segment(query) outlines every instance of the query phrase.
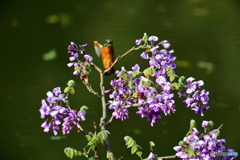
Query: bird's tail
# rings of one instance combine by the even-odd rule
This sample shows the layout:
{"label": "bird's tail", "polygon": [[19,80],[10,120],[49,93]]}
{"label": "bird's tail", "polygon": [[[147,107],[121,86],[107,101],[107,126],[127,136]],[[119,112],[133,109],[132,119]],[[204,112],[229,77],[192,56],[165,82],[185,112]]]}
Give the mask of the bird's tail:
{"label": "bird's tail", "polygon": [[115,68],[113,66],[108,72],[104,74],[104,75],[108,76],[115,73]]}

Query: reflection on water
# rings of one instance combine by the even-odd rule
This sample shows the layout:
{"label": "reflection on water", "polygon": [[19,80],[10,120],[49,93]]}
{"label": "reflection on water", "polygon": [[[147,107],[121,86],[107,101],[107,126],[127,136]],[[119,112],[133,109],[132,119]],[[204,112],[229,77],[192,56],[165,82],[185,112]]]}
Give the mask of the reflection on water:
{"label": "reflection on water", "polygon": [[[129,1],[127,5],[124,1],[56,1],[22,2],[18,1],[0,2],[1,22],[0,28],[2,61],[2,87],[1,144],[1,159],[66,159],[62,149],[69,146],[80,150],[87,144],[84,135],[80,135],[74,131],[69,135],[59,140],[51,140],[52,133],[45,134],[40,126],[42,122],[38,111],[41,104],[41,99],[46,97],[46,92],[58,86],[64,88],[69,79],[74,79],[77,83],[76,95],[70,97],[71,102],[78,110],[82,105],[86,105],[90,108],[86,116],[87,120],[83,125],[85,129],[93,131],[93,120],[98,124],[101,113],[100,100],[89,93],[83,84],[72,74],[73,70],[65,65],[69,62],[67,48],[71,41],[80,44],[88,43],[87,53],[93,55],[95,63],[103,68],[101,62],[94,53],[93,40],[103,41],[113,37],[116,56],[125,52],[135,45],[135,40],[141,37],[146,32],[150,35],[157,35],[161,41],[167,39],[172,44],[171,49],[175,50],[174,56],[178,57],[176,73],[188,77],[193,76],[198,80],[202,79],[205,83],[204,88],[210,92],[210,109],[203,117],[194,115],[194,112],[182,105],[182,100],[176,100],[177,112],[173,115],[158,120],[155,127],[151,127],[148,121],[135,115],[136,109],[130,110],[130,119],[124,121],[116,120],[109,128],[112,147],[117,157],[121,155],[127,160],[131,150],[126,149],[123,137],[128,135],[134,138],[144,149],[144,158],[148,155],[149,141],[154,141],[156,145],[154,152],[162,156],[174,154],[173,148],[186,133],[189,126],[189,122],[193,117],[199,125],[203,120],[213,120],[218,125],[225,123],[221,135],[227,142],[227,147],[239,150],[239,132],[237,121],[239,113],[239,102],[240,88],[239,84],[240,34],[240,22],[239,18],[240,4],[236,1],[206,1],[200,0],[178,1],[155,1],[150,2],[141,1],[137,2]],[[141,65],[141,70],[148,66],[147,62],[140,58],[141,51],[128,54],[114,69],[119,70],[123,64],[127,70],[137,63]],[[94,70],[89,79],[92,86],[99,92],[99,77]],[[109,83],[113,76],[109,76],[105,78],[106,89],[110,88]],[[138,159],[136,156],[131,159]]]}

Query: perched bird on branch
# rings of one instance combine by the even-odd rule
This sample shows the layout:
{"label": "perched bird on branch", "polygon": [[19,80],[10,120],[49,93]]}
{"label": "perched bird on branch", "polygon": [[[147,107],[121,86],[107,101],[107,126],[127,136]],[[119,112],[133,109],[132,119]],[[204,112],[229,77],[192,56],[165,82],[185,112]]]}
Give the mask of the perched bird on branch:
{"label": "perched bird on branch", "polygon": [[[99,57],[102,55],[102,60],[104,68],[107,69],[113,64],[114,60],[114,56],[113,41],[112,39],[109,39],[105,40],[105,41],[104,45],[102,45],[96,41],[94,41],[94,46],[96,53]],[[107,75],[113,74],[115,71],[113,66],[106,74]]]}

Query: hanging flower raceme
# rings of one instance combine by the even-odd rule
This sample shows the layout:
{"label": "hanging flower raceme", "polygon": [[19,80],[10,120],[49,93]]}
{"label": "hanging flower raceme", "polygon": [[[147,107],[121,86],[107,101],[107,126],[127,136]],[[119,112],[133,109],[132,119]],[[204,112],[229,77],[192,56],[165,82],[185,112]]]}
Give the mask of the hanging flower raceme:
{"label": "hanging flower raceme", "polygon": [[[69,53],[73,56],[69,57],[69,59],[71,62],[66,65],[69,67],[70,67],[74,66],[74,70],[73,74],[78,76],[79,72],[82,77],[83,77],[91,72],[91,70],[90,66],[89,61],[91,61],[94,59],[89,55],[91,54],[86,54],[85,51],[84,47],[88,46],[86,45],[88,44],[80,45],[79,44],[80,49],[78,49],[77,45],[73,42],[70,43],[72,44],[68,46],[68,53]],[[79,53],[82,54],[84,54],[84,56],[83,56],[86,61],[85,62],[80,60],[79,59]]]}
{"label": "hanging flower raceme", "polygon": [[186,93],[182,91],[179,92],[179,98],[183,97],[187,95],[188,95],[186,99],[186,100],[183,101],[183,104],[187,105],[187,107],[191,107],[192,110],[194,110],[196,115],[199,114],[201,114],[201,116],[205,116],[204,115],[203,111],[209,111],[207,110],[211,107],[208,106],[209,96],[208,98],[209,92],[206,92],[204,88],[202,91],[198,90],[197,89],[197,88],[201,89],[204,84],[204,83],[202,80],[198,81],[193,81],[196,80],[192,77],[191,77],[186,80],[187,84],[185,85],[186,91]]}
{"label": "hanging flower raceme", "polygon": [[69,110],[68,108],[62,107],[62,104],[66,103],[65,94],[61,94],[61,90],[60,87],[53,88],[53,92],[49,91],[47,93],[47,98],[42,100],[42,105],[39,110],[42,119],[47,118],[41,126],[42,127],[44,128],[44,132],[48,133],[52,127],[54,135],[58,135],[59,125],[61,124],[61,120],[64,116],[69,115],[69,116],[64,119],[63,128],[63,134],[68,133],[74,126],[75,125],[79,127],[79,121],[81,120],[85,120],[84,114],[86,113],[84,111],[80,111],[77,113],[73,110]]}
{"label": "hanging flower raceme", "polygon": [[218,153],[231,153],[235,151],[227,148],[223,145],[225,145],[226,141],[225,139],[218,139],[218,136],[220,132],[218,129],[213,130],[209,130],[209,128],[213,129],[209,125],[211,121],[203,121],[202,126],[204,129],[204,133],[200,131],[198,131],[194,126],[192,129],[189,133],[190,133],[188,136],[184,137],[183,141],[180,141],[178,146],[175,146],[173,149],[177,152],[176,156],[183,159],[184,160],[189,160],[187,159],[196,160],[204,159],[215,160],[221,159],[228,160],[236,160],[236,156],[234,156],[231,154],[228,155],[232,155],[230,156],[218,156]]}

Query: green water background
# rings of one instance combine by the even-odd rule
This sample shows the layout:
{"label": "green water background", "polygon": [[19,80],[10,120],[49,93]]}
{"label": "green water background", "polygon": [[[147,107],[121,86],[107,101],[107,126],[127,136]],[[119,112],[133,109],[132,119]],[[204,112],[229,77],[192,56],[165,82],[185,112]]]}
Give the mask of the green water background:
{"label": "green water background", "polygon": [[[210,110],[205,112],[205,117],[195,116],[194,112],[182,104],[183,99],[179,99],[175,94],[176,106],[176,113],[166,117],[162,115],[162,119],[156,121],[155,127],[151,127],[146,118],[142,119],[134,113],[138,110],[132,108],[129,114],[130,118],[124,121],[117,120],[108,128],[111,133],[110,137],[111,145],[116,157],[122,156],[126,159],[138,159],[137,156],[130,157],[130,150],[126,149],[123,137],[127,135],[132,136],[143,149],[143,157],[147,157],[149,153],[149,141],[154,141],[156,145],[154,152],[161,156],[176,154],[172,148],[187,134],[190,119],[196,119],[199,128],[203,120],[213,120],[217,129],[223,122],[224,126],[220,137],[226,139],[226,147],[231,148],[238,152],[240,151],[239,124],[240,106],[239,102],[240,90],[239,80],[240,76],[240,16],[240,1],[234,0],[211,1],[203,0],[188,0],[168,1],[158,0],[118,1],[114,0],[100,1],[95,0],[85,1],[71,1],[55,0],[29,1],[25,0],[21,1],[0,1],[1,73],[1,106],[0,159],[9,160],[15,159],[36,160],[56,159],[60,160],[68,159],[63,152],[64,147],[71,147],[81,150],[87,143],[85,137],[74,130],[64,139],[58,140],[51,140],[52,132],[46,134],[40,126],[43,122],[38,111],[41,105],[41,100],[46,98],[46,92],[58,86],[64,88],[69,79],[74,79],[77,83],[75,96],[70,96],[71,104],[77,109],[84,104],[90,108],[86,116],[86,121],[82,124],[85,129],[93,131],[93,121],[99,123],[101,112],[100,100],[91,94],[80,81],[78,77],[72,75],[73,69],[67,67],[68,60],[67,47],[72,41],[78,44],[88,43],[87,52],[92,55],[96,64],[103,68],[101,62],[94,53],[93,44],[94,39],[102,42],[108,38],[113,38],[116,56],[124,53],[135,45],[135,40],[141,38],[145,32],[149,35],[156,35],[161,40],[168,40],[175,52],[177,68],[175,73],[188,77],[192,76],[198,80],[205,80],[204,88],[210,92]],[[148,62],[140,58],[141,50],[130,54],[123,58],[114,68],[118,71],[123,65],[128,70],[137,63],[141,65],[141,70],[148,66]],[[99,77],[94,69],[89,79],[94,89],[99,92]],[[105,78],[106,89],[110,88],[109,82],[114,77],[113,75]],[[104,159],[105,154],[100,154]],[[99,146],[99,152],[103,151]]]}

